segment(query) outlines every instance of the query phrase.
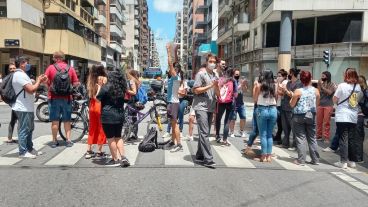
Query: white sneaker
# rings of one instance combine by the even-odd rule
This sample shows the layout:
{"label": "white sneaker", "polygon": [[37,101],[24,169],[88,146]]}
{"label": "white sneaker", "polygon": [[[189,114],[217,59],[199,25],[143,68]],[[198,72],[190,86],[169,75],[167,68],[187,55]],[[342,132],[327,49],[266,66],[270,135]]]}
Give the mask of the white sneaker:
{"label": "white sneaker", "polygon": [[347,163],[336,162],[335,164],[334,162],[334,166],[339,167],[337,168],[347,169]]}
{"label": "white sneaker", "polygon": [[35,159],[36,157],[36,155],[29,153],[31,152],[26,152],[25,154],[20,156],[22,158],[28,158]]}
{"label": "white sneaker", "polygon": [[235,138],[235,134],[233,133],[231,133],[230,137],[233,138]]}
{"label": "white sneaker", "polygon": [[330,148],[331,147],[327,147],[321,150],[324,152],[336,152]]}
{"label": "white sneaker", "polygon": [[193,136],[189,136],[188,134],[187,139],[187,141],[193,141]]}
{"label": "white sneaker", "polygon": [[295,147],[291,147],[287,149],[290,151],[296,151],[296,148]]}
{"label": "white sneaker", "polygon": [[348,164],[348,167],[352,168],[356,168],[356,163],[352,161],[348,162],[347,166]]}
{"label": "white sneaker", "polygon": [[246,138],[247,137],[247,133],[244,131],[241,132],[241,137]]}
{"label": "white sneaker", "polygon": [[171,134],[167,132],[161,137],[166,138],[167,138],[171,136]]}
{"label": "white sneaker", "polygon": [[30,153],[37,156],[44,154],[43,153],[42,151],[36,151],[34,148]]}
{"label": "white sneaker", "polygon": [[180,138],[184,138],[183,134],[182,133],[181,131],[180,133]]}

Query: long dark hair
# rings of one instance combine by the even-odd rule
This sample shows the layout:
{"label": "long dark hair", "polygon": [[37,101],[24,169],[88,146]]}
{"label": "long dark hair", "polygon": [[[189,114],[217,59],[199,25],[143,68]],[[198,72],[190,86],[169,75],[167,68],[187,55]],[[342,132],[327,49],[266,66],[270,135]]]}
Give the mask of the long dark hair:
{"label": "long dark hair", "polygon": [[115,104],[119,103],[117,102],[122,102],[127,88],[126,81],[125,77],[120,70],[116,70],[108,73],[108,89],[109,87],[108,93]]}
{"label": "long dark hair", "polygon": [[329,71],[325,71],[321,73],[324,74],[326,76],[326,80],[328,84],[331,83],[331,73]]}
{"label": "long dark hair", "polygon": [[87,88],[89,97],[93,97],[96,95],[97,91],[96,83],[98,82],[98,77],[101,76],[106,77],[106,74],[105,69],[103,65],[93,65],[91,69],[90,70],[87,81]]}
{"label": "long dark hair", "polygon": [[262,71],[261,77],[262,77],[260,81],[261,85],[260,91],[263,92],[263,96],[264,98],[268,98],[275,97],[275,85],[274,76],[272,71],[268,69]]}

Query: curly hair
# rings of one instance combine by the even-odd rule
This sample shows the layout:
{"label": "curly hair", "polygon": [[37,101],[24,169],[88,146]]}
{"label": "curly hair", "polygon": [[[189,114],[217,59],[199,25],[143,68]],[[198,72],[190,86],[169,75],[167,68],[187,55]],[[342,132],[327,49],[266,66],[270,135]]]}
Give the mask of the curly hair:
{"label": "curly hair", "polygon": [[126,92],[127,86],[125,77],[120,70],[114,70],[116,71],[112,71],[108,72],[108,82],[107,82],[109,90],[108,93],[115,104],[123,100],[125,92]]}

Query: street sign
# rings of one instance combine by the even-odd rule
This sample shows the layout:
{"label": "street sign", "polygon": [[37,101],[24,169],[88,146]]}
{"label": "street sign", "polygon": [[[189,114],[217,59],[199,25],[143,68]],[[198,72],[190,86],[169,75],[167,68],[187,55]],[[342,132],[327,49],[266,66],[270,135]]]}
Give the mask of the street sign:
{"label": "street sign", "polygon": [[19,39],[5,39],[4,41],[4,45],[7,47],[8,46],[20,46],[20,42]]}

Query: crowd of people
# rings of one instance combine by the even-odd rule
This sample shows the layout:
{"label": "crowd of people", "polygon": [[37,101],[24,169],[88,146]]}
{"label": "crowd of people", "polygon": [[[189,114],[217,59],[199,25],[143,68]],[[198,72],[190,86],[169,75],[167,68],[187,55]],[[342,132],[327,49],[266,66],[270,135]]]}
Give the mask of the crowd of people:
{"label": "crowd of people", "polygon": [[[189,114],[189,127],[188,140],[193,140],[193,127],[196,119],[198,132],[198,145],[195,161],[209,167],[215,167],[210,141],[211,124],[214,126],[216,142],[224,146],[231,146],[227,138],[237,136],[248,138],[243,152],[245,156],[249,156],[261,162],[272,162],[274,155],[272,150],[274,143],[279,147],[297,151],[299,157],[293,162],[297,165],[306,165],[307,146],[312,160],[308,164],[319,165],[318,140],[330,145],[322,151],[340,151],[340,161],[334,164],[340,168],[355,167],[357,162],[363,162],[364,120],[364,104],[368,96],[367,83],[364,76],[358,76],[356,69],[348,68],[343,75],[344,82],[338,85],[332,82],[330,72],[324,71],[314,87],[310,71],[303,71],[293,68],[288,71],[280,69],[275,77],[273,71],[265,68],[253,84],[254,110],[252,116],[252,130],[248,136],[245,130],[246,120],[246,107],[244,99],[249,83],[242,77],[240,69],[227,67],[226,62],[210,54],[206,58],[206,62],[197,71],[192,89],[194,96],[191,110]],[[26,57],[18,57],[10,64],[9,69],[13,76],[12,86],[16,95],[14,103],[10,103],[12,110],[7,143],[15,142],[12,137],[15,122],[18,121],[19,157],[35,158],[43,153],[33,148],[32,135],[34,128],[34,93],[41,84],[47,84],[52,137],[51,148],[60,146],[57,136],[60,121],[62,120],[67,140],[64,146],[72,147],[71,134],[72,88],[80,84],[75,69],[66,63],[62,52],[54,52],[53,57],[54,63],[47,68],[46,72],[32,81],[25,72],[29,61]],[[89,99],[89,131],[85,159],[96,157],[105,158],[106,154],[103,150],[103,144],[108,144],[111,156],[105,165],[126,167],[131,164],[125,155],[124,142],[121,136],[124,118],[124,103],[134,107],[138,101],[136,97],[141,85],[138,72],[130,68],[123,74],[120,70],[108,71],[101,65],[94,65],[89,72],[87,80],[87,91]],[[169,70],[168,68],[167,114],[169,121],[167,131],[171,136],[171,141],[168,146],[172,153],[184,150],[181,141],[183,137],[184,110],[189,102],[185,99],[188,87],[184,74],[176,57],[171,57],[173,48],[168,43],[167,48]],[[257,156],[252,147],[257,136],[259,136],[261,145],[261,154]],[[331,116],[335,114],[336,132],[332,140],[330,132]],[[234,129],[238,114],[240,118],[240,130],[237,135]],[[130,139],[138,139],[137,125]],[[93,151],[93,145],[97,145],[97,152]]]}

